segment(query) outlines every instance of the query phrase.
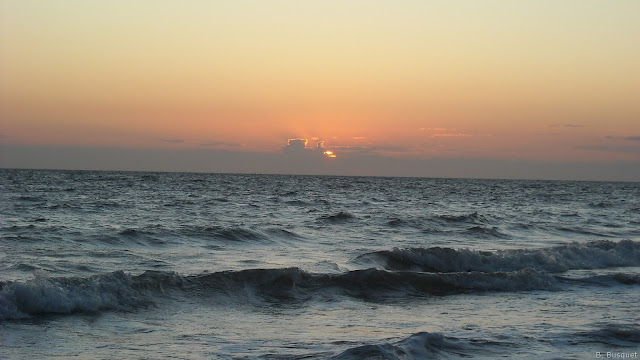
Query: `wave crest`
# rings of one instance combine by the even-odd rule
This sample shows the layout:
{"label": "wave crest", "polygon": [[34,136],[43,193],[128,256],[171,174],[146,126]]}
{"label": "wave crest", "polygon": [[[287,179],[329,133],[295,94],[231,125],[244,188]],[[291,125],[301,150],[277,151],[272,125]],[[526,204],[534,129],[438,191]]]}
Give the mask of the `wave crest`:
{"label": "wave crest", "polygon": [[419,359],[448,358],[449,356],[462,357],[471,357],[476,356],[480,353],[491,353],[491,349],[489,349],[485,346],[478,346],[473,343],[488,344],[488,342],[476,339],[470,340],[464,340],[446,336],[440,333],[419,332],[395,343],[386,343],[377,345],[371,344],[351,348],[332,358],[336,360],[354,360],[377,359],[386,360]]}
{"label": "wave crest", "polygon": [[351,220],[355,218],[355,216],[349,212],[343,211],[338,212],[338,213],[330,215],[325,215],[320,217],[319,220],[333,223],[346,222]]}
{"label": "wave crest", "polygon": [[29,317],[29,315],[49,313],[66,314],[77,312],[96,312],[107,309],[112,310],[128,310],[136,306],[150,302],[149,298],[142,294],[132,286],[131,276],[121,271],[94,276],[86,278],[51,278],[39,277],[23,283],[17,282],[8,282],[0,284],[0,319],[17,319]]}
{"label": "wave crest", "polygon": [[435,247],[385,250],[368,253],[359,256],[353,260],[358,263],[374,264],[388,270],[415,270],[433,272],[452,272],[475,271],[485,272],[504,271],[514,271],[528,268],[551,272],[562,272],[573,269],[591,269],[624,266],[640,266],[640,243],[629,240],[624,240],[619,242],[605,241],[596,241],[583,244],[572,243],[550,248],[532,249],[505,250],[493,252]]}
{"label": "wave crest", "polygon": [[305,301],[316,295],[332,297],[339,295],[369,300],[374,300],[411,295],[452,295],[466,292],[501,291],[553,290],[557,288],[555,279],[547,274],[529,269],[513,272],[482,273],[478,272],[438,274],[403,271],[396,272],[374,269],[359,270],[338,274],[310,273],[297,268],[282,268],[278,269],[252,269],[237,271],[227,271],[194,275],[182,275],[172,272],[148,271],[136,276],[128,275],[121,271],[84,278],[48,278],[40,277],[24,282],[11,282],[0,284],[0,319],[17,319],[39,314],[50,313],[68,314],[75,312],[95,312],[103,310],[129,310],[150,303],[157,298],[167,295],[174,297],[203,295],[206,299],[216,295],[229,296],[238,299],[243,297],[256,298],[268,302]]}

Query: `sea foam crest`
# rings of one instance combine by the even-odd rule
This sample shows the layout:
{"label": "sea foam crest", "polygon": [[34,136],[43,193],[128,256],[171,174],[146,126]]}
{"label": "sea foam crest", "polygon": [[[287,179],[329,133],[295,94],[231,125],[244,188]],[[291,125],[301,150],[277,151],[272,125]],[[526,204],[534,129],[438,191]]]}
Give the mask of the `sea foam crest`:
{"label": "sea foam crest", "polygon": [[0,284],[0,319],[16,319],[25,318],[35,314],[53,313],[64,314],[76,312],[95,312],[106,309],[121,310],[126,310],[149,301],[146,297],[132,287],[131,276],[119,271],[112,273],[99,275],[86,278],[50,278],[40,277],[24,282],[8,282]]}
{"label": "sea foam crest", "polygon": [[539,249],[528,249],[506,250],[493,252],[435,247],[425,248],[394,249],[389,251],[378,251],[364,254],[357,257],[354,262],[377,266],[390,270],[414,270],[434,272],[452,272],[475,271],[487,272],[502,271],[513,271],[528,268],[550,272],[562,272],[573,269],[592,269],[625,266],[640,266],[640,243],[629,240],[624,240],[617,242],[603,241],[584,243],[571,243],[554,247]]}

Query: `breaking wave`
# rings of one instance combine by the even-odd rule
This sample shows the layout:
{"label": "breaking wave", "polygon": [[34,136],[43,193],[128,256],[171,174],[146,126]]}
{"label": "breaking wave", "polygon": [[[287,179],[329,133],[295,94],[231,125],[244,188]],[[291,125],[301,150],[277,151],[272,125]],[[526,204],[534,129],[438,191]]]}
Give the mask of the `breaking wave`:
{"label": "breaking wave", "polygon": [[29,317],[30,315],[52,313],[67,314],[77,312],[97,312],[103,310],[129,310],[139,305],[149,303],[150,299],[133,287],[131,276],[120,271],[112,273],[83,278],[51,278],[39,277],[23,283],[19,282],[12,282],[0,283],[0,319],[17,319]]}
{"label": "breaking wave", "polygon": [[0,284],[0,319],[18,319],[33,315],[50,313],[67,314],[77,312],[97,312],[103,310],[129,310],[151,303],[158,297],[179,292],[195,296],[203,294],[210,296],[215,294],[233,297],[256,297],[268,302],[305,301],[316,295],[332,298],[341,295],[373,301],[390,297],[441,295],[451,295],[468,292],[546,290],[557,290],[557,281],[548,274],[529,269],[511,272],[482,273],[478,272],[439,274],[402,271],[396,272],[373,269],[359,270],[338,274],[310,273],[297,268],[253,269],[237,271],[227,271],[186,276],[171,272],[148,271],[136,276],[129,275],[121,271],[84,278],[52,278],[40,277],[24,282],[8,282]]}
{"label": "breaking wave", "polygon": [[354,262],[378,266],[388,270],[412,270],[434,272],[452,272],[475,271],[485,272],[504,271],[514,271],[528,268],[555,273],[562,272],[573,269],[591,269],[626,266],[640,266],[640,243],[629,240],[623,240],[618,242],[606,241],[596,241],[582,244],[578,243],[571,243],[554,247],[539,249],[528,249],[506,250],[491,252],[437,247],[384,250],[363,254],[354,259]]}
{"label": "breaking wave", "polygon": [[351,348],[332,358],[336,360],[363,360],[378,359],[382,360],[427,359],[455,357],[473,357],[483,353],[489,355],[494,351],[491,346],[500,346],[501,344],[493,342],[475,339],[469,340],[465,340],[447,336],[440,333],[419,332],[395,343],[371,344]]}

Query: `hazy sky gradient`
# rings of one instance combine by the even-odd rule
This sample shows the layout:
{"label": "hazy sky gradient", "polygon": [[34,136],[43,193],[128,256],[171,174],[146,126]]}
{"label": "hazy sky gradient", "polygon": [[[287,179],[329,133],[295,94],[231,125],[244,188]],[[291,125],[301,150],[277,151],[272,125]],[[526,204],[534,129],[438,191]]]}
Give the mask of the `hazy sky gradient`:
{"label": "hazy sky gradient", "polygon": [[[343,161],[325,164],[317,173],[344,173],[346,160],[364,165],[373,157],[407,165],[393,172],[408,175],[431,161],[451,159],[451,164],[473,163],[510,164],[593,164],[594,176],[602,163],[614,172],[636,167],[636,179],[640,176],[640,1],[603,1],[237,1],[22,1],[0,0],[0,108],[1,166],[33,167],[26,157],[16,158],[22,149],[77,149],[78,160],[88,149],[129,149],[162,156],[202,151],[225,152],[241,162],[239,169],[254,173],[257,168],[247,157],[264,156],[275,167],[287,159],[283,149],[291,138],[306,138],[313,147],[320,140]],[[212,166],[190,162],[196,171],[210,171]],[[72,151],[66,154],[69,168],[76,165]],[[377,171],[373,162],[362,175]],[[468,177],[485,175],[469,169]],[[551,167],[546,177],[558,177]]]}

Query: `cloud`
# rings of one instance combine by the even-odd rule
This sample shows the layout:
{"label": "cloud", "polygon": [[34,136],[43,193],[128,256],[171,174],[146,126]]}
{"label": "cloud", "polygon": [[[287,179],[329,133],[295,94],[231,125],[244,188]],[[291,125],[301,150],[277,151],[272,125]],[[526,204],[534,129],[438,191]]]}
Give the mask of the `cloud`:
{"label": "cloud", "polygon": [[431,138],[450,137],[472,137],[472,135],[463,132],[455,128],[442,128],[438,127],[432,128],[423,128],[425,127],[417,129],[422,132],[429,133]]}
{"label": "cloud", "polygon": [[303,138],[297,138],[293,139],[289,139],[287,144],[283,149],[283,153],[290,164],[295,165],[299,167],[304,166],[311,166],[318,165],[328,158],[336,158],[337,156],[332,149],[328,149],[324,147],[324,141],[319,140],[315,143],[315,147],[307,147],[308,140]]}
{"label": "cloud", "polygon": [[308,142],[308,140],[303,138],[296,138],[294,139],[288,139],[288,144],[283,148],[283,152],[286,154],[302,154],[311,149],[307,149],[306,146]]}
{"label": "cloud", "polygon": [[324,146],[324,141],[320,140],[316,142],[315,148],[311,147],[307,147],[308,139],[302,138],[296,138],[294,139],[289,139],[287,145],[283,148],[283,152],[287,155],[300,156],[323,155],[326,150],[327,150]]}
{"label": "cloud", "polygon": [[629,136],[625,137],[617,136],[607,136],[604,138],[612,140],[619,140],[636,141],[640,141],[640,136]]}
{"label": "cloud", "polygon": [[208,141],[200,143],[200,146],[204,147],[213,148],[238,148],[243,146],[243,144],[237,143],[218,141]]}
{"label": "cloud", "polygon": [[370,146],[356,146],[345,145],[341,146],[333,146],[334,149],[349,153],[357,153],[361,154],[390,152],[401,153],[405,153],[411,151],[413,147],[405,146],[376,146],[378,145]]}
{"label": "cloud", "polygon": [[176,138],[160,138],[156,140],[158,140],[164,142],[176,144],[184,143],[185,141],[184,139]]}
{"label": "cloud", "polygon": [[438,133],[430,135],[432,138],[447,137],[471,137],[472,135],[464,133]]}
{"label": "cloud", "polygon": [[560,127],[577,128],[582,128],[586,126],[579,124],[552,124],[548,126],[551,127]]}
{"label": "cloud", "polygon": [[605,152],[629,153],[632,154],[640,154],[640,146],[626,146],[614,145],[598,144],[593,145],[589,145],[577,146],[576,149]]}

